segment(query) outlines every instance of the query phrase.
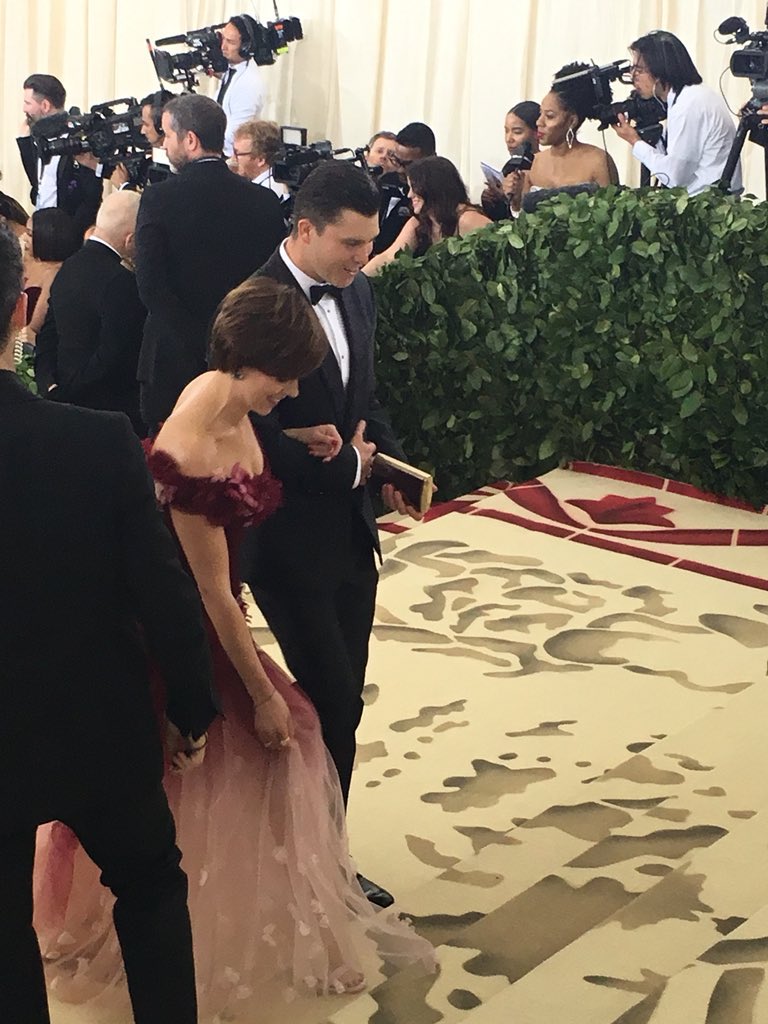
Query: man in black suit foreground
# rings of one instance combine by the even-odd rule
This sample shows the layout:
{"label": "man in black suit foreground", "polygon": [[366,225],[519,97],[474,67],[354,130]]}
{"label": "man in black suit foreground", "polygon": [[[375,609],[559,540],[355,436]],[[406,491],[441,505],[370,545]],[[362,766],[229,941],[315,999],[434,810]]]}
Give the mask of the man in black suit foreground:
{"label": "man in black suit foreground", "polygon": [[37,339],[35,357],[35,374],[39,392],[51,399],[94,409],[126,412],[138,436],[144,436],[145,431],[139,415],[139,388],[136,375],[146,311],[139,297],[134,274],[121,263],[123,259],[132,257],[139,195],[130,191],[119,191],[107,197],[99,210],[95,230],[83,247],[65,261],[52,284],[47,315]]}
{"label": "man in black suit foreground", "polygon": [[169,102],[162,112],[164,145],[172,165],[179,172],[143,191],[138,219],[136,268],[139,293],[148,312],[139,364],[142,417],[151,431],[168,416],[185,385],[207,369],[206,344],[209,325],[218,306],[226,294],[263,264],[284,236],[285,228],[280,202],[271,190],[255,185],[230,172],[221,156],[226,125],[226,114],[211,98],[187,93]]}
{"label": "man in black suit foreground", "polygon": [[141,448],[125,417],[46,402],[27,391],[14,372],[10,329],[24,325],[23,269],[18,243],[4,227],[0,230],[0,640],[0,1018],[15,1024],[48,1024],[49,1018],[40,952],[32,923],[32,875],[37,825],[58,819],[71,827],[116,897],[114,913],[136,1024],[195,1024],[197,1017],[186,877],[181,868],[173,822],[161,783],[162,755],[148,682],[145,643],[167,684],[167,714],[179,731],[171,747],[181,762],[200,761],[204,733],[215,714],[210,663],[197,591],[178,561],[173,542],[160,517]]}
{"label": "man in black suit foreground", "polygon": [[[373,555],[381,553],[368,483],[374,450],[404,458],[387,416],[376,399],[374,368],[375,301],[369,279],[361,273],[378,230],[379,195],[368,174],[342,161],[329,161],[311,172],[295,199],[293,233],[259,272],[300,290],[312,304],[329,341],[329,352],[319,369],[300,381],[298,398],[283,401],[266,421],[259,421],[264,448],[274,472],[284,483],[284,506],[247,538],[243,574],[277,639],[289,667],[317,709],[327,746],[337,767],[346,803],[355,755],[355,732],[363,710],[362,695],[378,577]],[[306,444],[282,432],[324,425],[336,435],[341,449],[327,462],[312,454]],[[393,901],[388,892],[362,878],[361,883],[370,900],[386,907]],[[419,517],[390,486],[384,496],[400,510]]]}
{"label": "man in black suit foreground", "polygon": [[[87,164],[70,155],[54,156],[49,162],[42,164],[33,138],[28,134],[16,138],[24,169],[31,185],[30,197],[33,205],[38,209],[54,206],[61,208],[72,217],[79,237],[95,222],[97,212],[102,199],[103,182]],[[66,91],[58,78],[47,74],[32,74],[24,81],[23,109],[27,128],[31,128],[43,118],[65,114]]]}

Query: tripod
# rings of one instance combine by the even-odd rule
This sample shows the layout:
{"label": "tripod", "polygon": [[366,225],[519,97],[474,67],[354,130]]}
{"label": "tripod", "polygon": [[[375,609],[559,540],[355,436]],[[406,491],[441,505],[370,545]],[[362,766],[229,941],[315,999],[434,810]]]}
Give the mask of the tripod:
{"label": "tripod", "polygon": [[[768,95],[765,99],[755,95],[742,110],[735,138],[733,142],[721,177],[717,184],[718,188],[727,194],[732,191],[732,180],[747,138],[762,147],[764,152],[764,172],[766,193],[768,197],[768,127],[760,123],[762,119],[757,112],[758,108],[768,101]],[[756,84],[755,90],[759,88]]]}

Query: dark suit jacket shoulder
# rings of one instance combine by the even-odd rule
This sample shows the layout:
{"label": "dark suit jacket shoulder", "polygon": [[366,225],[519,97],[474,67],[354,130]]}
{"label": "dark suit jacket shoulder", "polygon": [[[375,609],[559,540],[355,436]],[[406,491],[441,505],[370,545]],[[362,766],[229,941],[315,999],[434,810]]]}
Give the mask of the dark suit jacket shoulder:
{"label": "dark suit jacket shoulder", "polygon": [[222,159],[208,159],[187,164],[179,173],[143,191],[137,222],[137,281],[140,295],[148,313],[139,367],[139,379],[158,394],[167,415],[185,384],[206,369],[206,344],[209,325],[223,296],[253,273],[265,261],[286,234],[281,203],[271,190],[258,186],[229,171]]}
{"label": "dark suit jacket shoulder", "polygon": [[198,595],[177,557],[175,545],[160,516],[142,450],[125,417],[46,402],[29,394],[13,373],[0,371],[0,524],[0,606],[3,610],[0,653],[3,712],[0,716],[0,747],[5,767],[0,776],[0,806],[5,824],[45,821],[94,802],[110,801],[157,783],[162,769],[157,727],[149,691],[145,644],[166,681],[168,715],[185,732],[202,733],[214,714],[210,662]]}
{"label": "dark suit jacket shoulder", "polygon": [[[72,156],[62,156],[59,161],[57,172],[57,206],[65,211],[73,218],[79,235],[82,236],[87,228],[95,223],[97,213],[102,200],[103,190],[103,178],[98,178],[92,169],[79,165]],[[36,148],[32,137],[17,137],[17,143],[24,169],[30,183],[30,197],[33,205],[36,204],[39,186],[38,177],[38,160]]]}
{"label": "dark suit jacket shoulder", "polygon": [[64,262],[52,284],[47,317],[40,332],[36,354],[36,373],[42,394],[46,394],[51,383],[59,384],[50,397],[91,408],[126,412],[136,427],[138,418],[138,387],[136,372],[146,312],[139,297],[134,274],[121,264],[119,255],[101,242],[89,240],[81,249]]}

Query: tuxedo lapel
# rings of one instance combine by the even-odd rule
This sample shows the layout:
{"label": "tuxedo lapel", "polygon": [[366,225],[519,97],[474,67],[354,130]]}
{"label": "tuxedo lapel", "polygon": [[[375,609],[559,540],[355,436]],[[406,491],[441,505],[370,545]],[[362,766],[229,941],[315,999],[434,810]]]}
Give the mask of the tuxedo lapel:
{"label": "tuxedo lapel", "polygon": [[342,289],[339,305],[348,343],[350,359],[350,374],[344,398],[344,415],[343,420],[345,431],[352,433],[356,424],[351,421],[357,416],[355,411],[359,396],[366,363],[359,311],[353,286]]}
{"label": "tuxedo lapel", "polygon": [[[343,426],[345,418],[345,394],[344,387],[339,366],[335,356],[329,345],[328,351],[317,372],[331,396],[338,425]],[[271,277],[281,283],[293,286],[302,296],[308,304],[309,302],[299,284],[283,260],[278,249],[269,260],[257,273]]]}

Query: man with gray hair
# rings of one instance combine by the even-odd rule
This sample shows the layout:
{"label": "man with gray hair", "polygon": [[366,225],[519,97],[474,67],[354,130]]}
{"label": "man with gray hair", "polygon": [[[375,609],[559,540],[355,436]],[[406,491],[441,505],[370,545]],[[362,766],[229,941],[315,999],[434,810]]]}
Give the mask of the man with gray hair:
{"label": "man with gray hair", "polygon": [[151,433],[169,414],[182,390],[190,380],[206,370],[207,329],[223,296],[257,270],[277,247],[286,233],[280,203],[274,194],[230,172],[222,156],[226,117],[220,106],[208,97],[187,93],[170,101],[162,112],[163,143],[172,166],[179,172],[143,192],[138,215],[136,268],[139,293],[148,311],[139,364],[142,416]]}
{"label": "man with gray hair", "polygon": [[134,274],[122,263],[133,258],[139,194],[129,191],[118,191],[106,198],[99,211],[94,231],[81,249],[64,262],[52,285],[47,316],[37,340],[35,371],[39,392],[54,400],[96,409],[126,412],[139,436],[147,433],[139,415],[139,390],[136,375],[146,311],[139,297]]}

